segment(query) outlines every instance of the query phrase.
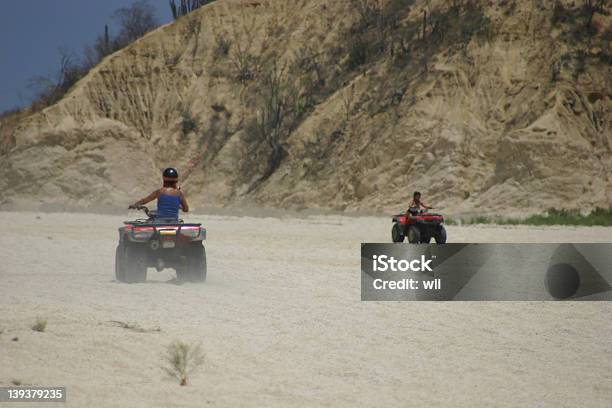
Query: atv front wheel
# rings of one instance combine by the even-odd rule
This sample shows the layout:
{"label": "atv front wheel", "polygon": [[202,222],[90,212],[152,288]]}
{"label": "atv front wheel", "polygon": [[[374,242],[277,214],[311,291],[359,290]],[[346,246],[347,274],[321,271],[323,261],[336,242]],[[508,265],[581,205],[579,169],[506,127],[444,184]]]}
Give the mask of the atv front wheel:
{"label": "atv front wheel", "polygon": [[185,264],[181,267],[177,269],[177,276],[178,280],[188,282],[206,282],[207,270],[206,253],[202,242],[196,242],[191,244],[189,248],[186,251],[186,257]]}
{"label": "atv front wheel", "polygon": [[408,230],[407,236],[408,238],[409,243],[413,244],[417,244],[421,242],[421,237],[420,230],[415,226],[410,226]]}
{"label": "atv front wheel", "polygon": [[436,232],[434,238],[437,244],[445,244],[447,240],[447,234],[445,228],[441,225],[437,231]]}
{"label": "atv front wheel", "polygon": [[392,228],[392,242],[396,243],[400,243],[404,241],[404,235],[402,234],[401,227],[396,223],[395,222]]}
{"label": "atv front wheel", "polygon": [[124,274],[125,282],[130,283],[140,283],[146,281],[147,273],[147,255],[146,248],[141,245],[136,244],[126,245],[124,262],[125,268]]}

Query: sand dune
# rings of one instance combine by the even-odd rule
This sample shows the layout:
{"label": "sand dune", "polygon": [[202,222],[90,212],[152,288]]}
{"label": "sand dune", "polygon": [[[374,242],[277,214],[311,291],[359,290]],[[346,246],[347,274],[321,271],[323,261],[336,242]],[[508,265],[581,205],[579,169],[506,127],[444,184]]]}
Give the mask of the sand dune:
{"label": "sand dune", "polygon": [[[321,216],[300,219],[214,216],[192,216],[209,227],[208,255],[209,277],[207,284],[175,284],[173,271],[151,272],[147,284],[126,285],[114,281],[113,262],[117,227],[125,217],[79,214],[0,213],[0,330],[0,386],[17,379],[25,384],[67,386],[67,405],[72,407],[333,406],[403,406],[472,406],[607,407],[612,399],[612,325],[610,321],[612,306],[607,302],[548,302],[464,303],[360,302],[359,242],[388,242],[390,222],[384,218]],[[454,242],[612,242],[612,228],[450,227],[448,239]],[[188,387],[181,387],[162,372],[162,353],[174,339],[201,343],[207,358],[202,370],[192,376]],[[38,315],[49,320],[45,333],[29,329]],[[143,331],[121,328],[115,321],[137,324]]]}

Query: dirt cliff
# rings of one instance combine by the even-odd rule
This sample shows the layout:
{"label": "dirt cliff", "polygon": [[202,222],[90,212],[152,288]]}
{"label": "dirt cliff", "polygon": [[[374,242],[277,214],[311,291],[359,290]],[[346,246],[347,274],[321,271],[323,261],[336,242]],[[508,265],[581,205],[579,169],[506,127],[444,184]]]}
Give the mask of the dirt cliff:
{"label": "dirt cliff", "polygon": [[31,206],[77,207],[123,206],[158,186],[160,169],[173,164],[183,176],[183,187],[194,206],[250,206],[390,211],[404,208],[413,190],[423,191],[425,201],[451,212],[507,213],[522,210],[534,212],[551,208],[590,208],[612,204],[612,177],[610,8],[603,4],[587,10],[586,6],[533,0],[497,1],[254,0],[250,1],[219,0],[149,34],[107,58],[79,81],[59,103],[19,120],[3,119],[0,128],[0,205],[4,208]]}

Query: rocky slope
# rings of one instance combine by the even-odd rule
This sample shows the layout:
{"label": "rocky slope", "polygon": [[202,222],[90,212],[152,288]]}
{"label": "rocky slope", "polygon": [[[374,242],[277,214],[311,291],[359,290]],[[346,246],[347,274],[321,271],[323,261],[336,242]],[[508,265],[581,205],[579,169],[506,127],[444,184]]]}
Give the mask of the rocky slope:
{"label": "rocky slope", "polygon": [[587,209],[612,204],[610,9],[603,7],[590,15],[568,1],[562,6],[535,0],[492,2],[445,1],[303,0],[219,0],[157,30],[107,58],[78,83],[59,103],[20,120],[3,119],[0,131],[0,202],[1,208],[122,206],[156,187],[161,169],[172,164],[183,174],[183,187],[196,208],[211,206],[249,206],[389,211],[404,208],[413,190],[422,190],[425,199],[450,212],[508,213],[520,210],[541,211],[550,207]]}

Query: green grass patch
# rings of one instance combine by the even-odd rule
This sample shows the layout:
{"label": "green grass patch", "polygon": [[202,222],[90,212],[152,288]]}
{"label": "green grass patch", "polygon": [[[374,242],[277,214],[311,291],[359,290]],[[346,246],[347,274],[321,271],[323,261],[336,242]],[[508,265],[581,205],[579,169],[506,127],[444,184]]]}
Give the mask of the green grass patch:
{"label": "green grass patch", "polygon": [[453,218],[444,216],[444,224],[449,225],[460,225],[460,222],[457,220]]}
{"label": "green grass patch", "polygon": [[41,317],[37,317],[35,322],[31,327],[32,331],[43,332],[46,330],[47,324],[47,320]]}
{"label": "green grass patch", "polygon": [[576,210],[561,210],[551,209],[546,214],[540,215],[533,215],[525,219],[525,223],[531,225],[571,225],[594,226],[612,226],[612,205],[608,209],[600,208],[596,208],[587,215],[582,214]]}
{"label": "green grass patch", "polygon": [[532,215],[522,219],[518,218],[507,218],[501,217],[479,216],[462,220],[462,224],[472,225],[477,224],[517,225],[526,225],[545,226],[554,225],[577,226],[612,226],[612,205],[607,209],[598,207],[593,210],[587,215],[581,213],[577,210],[557,209],[549,209],[546,213]]}

